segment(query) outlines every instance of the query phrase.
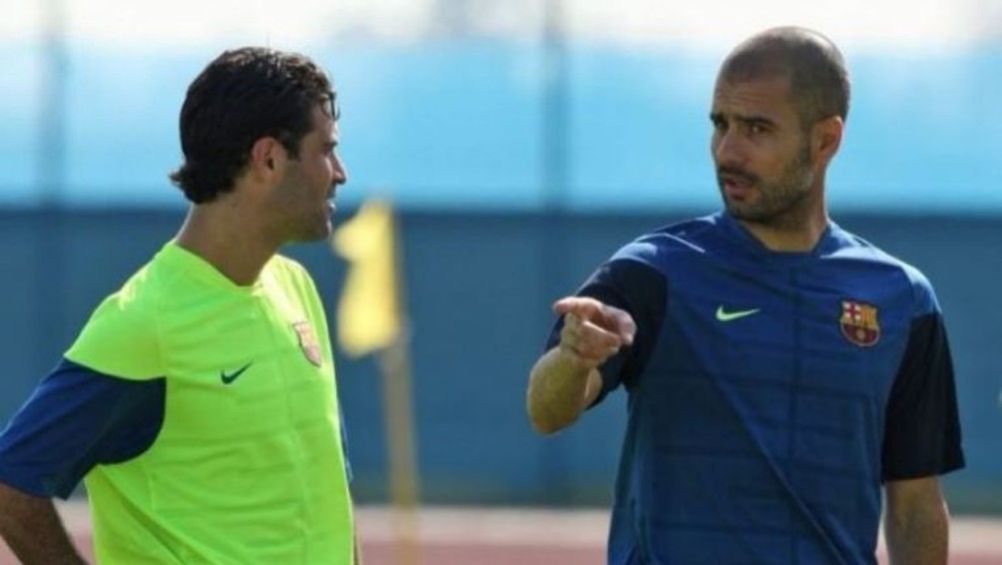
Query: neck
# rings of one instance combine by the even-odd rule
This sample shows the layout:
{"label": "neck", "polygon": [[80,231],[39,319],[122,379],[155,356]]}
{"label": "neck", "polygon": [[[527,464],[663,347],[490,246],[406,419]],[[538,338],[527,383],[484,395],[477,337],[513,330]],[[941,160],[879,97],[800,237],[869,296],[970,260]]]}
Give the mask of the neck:
{"label": "neck", "polygon": [[777,252],[808,252],[814,249],[827,228],[828,218],[826,214],[822,214],[816,217],[809,218],[799,225],[786,225],[775,223],[757,223],[744,220],[739,220],[742,225],[759,241],[769,250]]}
{"label": "neck", "polygon": [[822,195],[824,190],[816,190],[799,205],[784,213],[767,221],[759,222],[739,219],[740,223],[759,241],[770,251],[781,252],[808,252],[814,249],[827,228],[829,221],[826,205]]}
{"label": "neck", "polygon": [[236,284],[242,286],[249,286],[257,280],[265,264],[278,251],[278,246],[267,241],[260,234],[252,215],[242,208],[239,202],[224,198],[220,201],[192,206],[176,238],[178,245],[199,256]]}

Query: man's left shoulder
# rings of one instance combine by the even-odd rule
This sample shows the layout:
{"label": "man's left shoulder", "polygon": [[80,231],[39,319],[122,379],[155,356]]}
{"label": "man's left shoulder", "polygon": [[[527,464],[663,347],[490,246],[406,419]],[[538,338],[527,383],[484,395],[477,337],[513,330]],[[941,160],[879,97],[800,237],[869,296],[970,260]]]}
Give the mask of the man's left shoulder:
{"label": "man's left shoulder", "polygon": [[268,261],[261,277],[270,282],[266,286],[270,288],[270,292],[277,292],[288,297],[295,296],[297,301],[302,304],[310,303],[320,300],[316,285],[306,268],[296,260],[283,255],[276,254]]}
{"label": "man's left shoulder", "polygon": [[306,273],[306,268],[298,261],[284,254],[277,253],[268,261],[268,266],[273,269],[286,270],[297,272]]}
{"label": "man's left shoulder", "polygon": [[266,268],[273,276],[285,283],[300,285],[305,283],[309,285],[313,284],[312,278],[308,271],[300,262],[285,255],[277,254],[270,259]]}
{"label": "man's left shoulder", "polygon": [[865,271],[885,273],[889,283],[896,281],[906,286],[913,293],[919,310],[923,311],[938,309],[934,290],[930,280],[919,268],[905,260],[886,251],[862,237],[835,226],[832,236],[837,243],[827,255],[830,260],[853,262],[856,267]]}

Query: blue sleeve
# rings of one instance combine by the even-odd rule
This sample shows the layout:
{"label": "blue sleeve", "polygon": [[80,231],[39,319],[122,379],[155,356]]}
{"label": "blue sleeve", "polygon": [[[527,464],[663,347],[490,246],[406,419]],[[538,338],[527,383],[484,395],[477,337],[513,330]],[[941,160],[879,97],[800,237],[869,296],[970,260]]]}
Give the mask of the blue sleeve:
{"label": "blue sleeve", "polygon": [[83,477],[97,464],[123,462],[140,454],[152,445],[163,422],[165,394],[165,378],[146,381],[131,381],[102,374],[64,359],[41,383],[0,434],[0,481],[29,494],[46,498],[56,496],[67,498]]}
{"label": "blue sleeve", "polygon": [[[634,381],[644,370],[658,337],[665,317],[667,298],[667,281],[664,275],[646,263],[631,259],[616,257],[599,267],[577,292],[578,296],[592,297],[606,304],[629,312],[637,326],[637,331],[633,345],[623,349],[604,363],[599,369],[603,380],[603,389],[594,404],[598,404],[607,394],[622,384],[631,387]],[[562,317],[551,330],[546,349],[554,347],[559,343],[563,322]]]}

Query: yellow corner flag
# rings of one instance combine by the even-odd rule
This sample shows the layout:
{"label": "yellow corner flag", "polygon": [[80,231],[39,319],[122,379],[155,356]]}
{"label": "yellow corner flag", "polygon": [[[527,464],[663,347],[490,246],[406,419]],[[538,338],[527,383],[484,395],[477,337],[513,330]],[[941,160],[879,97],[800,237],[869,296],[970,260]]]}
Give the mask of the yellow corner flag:
{"label": "yellow corner flag", "polygon": [[391,345],[400,333],[400,318],[396,268],[396,241],[393,212],[388,202],[371,201],[364,204],[354,217],[335,233],[332,243],[335,251],[351,263],[337,311],[337,337],[345,352],[353,356],[360,356]]}
{"label": "yellow corner flag", "polygon": [[411,383],[408,342],[401,331],[401,298],[397,268],[396,239],[393,211],[387,202],[371,201],[364,204],[354,217],[335,233],[332,243],[335,252],[350,262],[349,270],[337,310],[337,335],[343,350],[353,357],[377,351],[382,366],[391,495],[394,511],[397,563],[404,565],[421,565],[420,539],[417,510],[419,503],[416,452],[414,437],[415,422],[412,414]]}

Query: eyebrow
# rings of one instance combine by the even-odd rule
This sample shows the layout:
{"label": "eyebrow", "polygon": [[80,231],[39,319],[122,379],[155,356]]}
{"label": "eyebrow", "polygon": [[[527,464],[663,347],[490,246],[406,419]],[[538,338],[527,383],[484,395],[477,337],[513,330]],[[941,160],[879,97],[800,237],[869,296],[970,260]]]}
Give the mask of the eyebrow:
{"label": "eyebrow", "polygon": [[[765,116],[757,115],[743,115],[737,114],[733,116],[733,120],[749,125],[764,125],[775,126],[776,124],[775,120]],[[726,119],[724,112],[711,112],[709,117],[712,122],[724,121]]]}

